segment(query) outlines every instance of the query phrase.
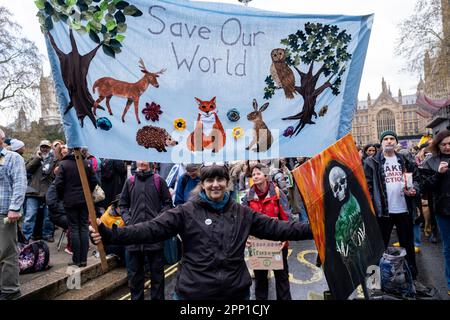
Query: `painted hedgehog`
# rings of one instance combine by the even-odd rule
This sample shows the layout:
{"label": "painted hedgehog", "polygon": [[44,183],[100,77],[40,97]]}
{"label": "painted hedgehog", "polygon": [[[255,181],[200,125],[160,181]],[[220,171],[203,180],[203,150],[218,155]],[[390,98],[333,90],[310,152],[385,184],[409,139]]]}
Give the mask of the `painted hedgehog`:
{"label": "painted hedgehog", "polygon": [[149,125],[138,130],[136,136],[136,140],[139,145],[143,146],[148,149],[149,148],[155,148],[159,152],[163,152],[161,151],[167,152],[166,147],[169,146],[174,146],[179,143],[173,139],[165,129]]}

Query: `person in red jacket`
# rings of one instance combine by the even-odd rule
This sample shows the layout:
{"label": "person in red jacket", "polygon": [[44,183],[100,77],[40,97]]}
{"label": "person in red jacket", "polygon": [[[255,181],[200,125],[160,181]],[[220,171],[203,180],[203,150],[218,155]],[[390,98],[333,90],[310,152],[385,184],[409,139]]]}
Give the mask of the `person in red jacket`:
{"label": "person in red jacket", "polygon": [[[285,194],[279,190],[275,184],[268,180],[270,168],[263,164],[257,164],[251,170],[251,172],[254,184],[250,189],[243,201],[243,205],[247,205],[254,211],[279,220],[289,221],[289,217],[290,211],[287,199]],[[288,267],[287,259],[288,253],[288,242],[285,240],[282,250],[283,262],[284,268],[281,270],[273,270],[275,276],[276,288],[276,294],[277,300],[292,300],[290,289]],[[268,270],[254,270],[255,278],[255,296],[256,300],[268,300]]]}

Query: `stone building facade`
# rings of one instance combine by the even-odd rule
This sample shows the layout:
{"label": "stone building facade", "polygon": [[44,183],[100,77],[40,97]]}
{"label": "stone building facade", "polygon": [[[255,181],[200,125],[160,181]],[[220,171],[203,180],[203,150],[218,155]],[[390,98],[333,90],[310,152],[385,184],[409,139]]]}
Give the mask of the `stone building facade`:
{"label": "stone building facade", "polygon": [[41,114],[41,120],[45,126],[50,126],[61,125],[62,122],[58,104],[56,100],[56,92],[54,84],[51,75],[46,77],[42,73],[39,86],[40,90],[40,94],[41,102],[40,100]]}
{"label": "stone building facade", "polygon": [[400,88],[396,97],[393,96],[389,87],[383,77],[381,86],[382,88],[380,95],[373,101],[369,93],[366,101],[359,101],[354,116],[352,126],[352,134],[357,144],[362,146],[369,143],[378,143],[381,132],[388,130],[394,130],[402,140],[412,143],[419,140],[422,134],[426,132],[425,128],[428,120],[420,117],[416,112],[418,108],[416,104],[416,94],[403,96]]}

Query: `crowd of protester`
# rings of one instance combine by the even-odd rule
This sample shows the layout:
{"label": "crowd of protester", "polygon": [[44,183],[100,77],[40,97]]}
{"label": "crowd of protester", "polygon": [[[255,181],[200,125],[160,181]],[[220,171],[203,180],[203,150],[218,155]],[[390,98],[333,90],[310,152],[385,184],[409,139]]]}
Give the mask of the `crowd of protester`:
{"label": "crowd of protester", "polygon": [[[95,204],[96,213],[108,230],[136,225],[142,222],[156,221],[147,231],[156,235],[148,237],[149,243],[106,243],[106,252],[119,255],[126,265],[132,299],[144,299],[144,272],[150,271],[152,284],[151,299],[164,300],[164,262],[162,237],[156,231],[158,224],[175,235],[186,231],[179,226],[182,220],[194,229],[195,221],[188,220],[180,213],[180,221],[160,218],[163,212],[174,207],[184,208],[193,200],[194,206],[206,204],[214,213],[229,210],[226,203],[234,203],[236,211],[242,206],[279,220],[304,226],[308,223],[307,211],[292,175],[293,170],[309,159],[304,157],[251,161],[237,161],[225,164],[226,173],[216,168],[214,177],[203,165],[138,162],[98,158],[85,148],[81,150],[91,193],[97,185],[104,189],[105,199]],[[89,247],[89,217],[73,149],[68,148],[64,141],[42,141],[29,159],[22,159],[27,146],[20,140],[9,138],[0,129],[0,214],[18,222],[17,227],[0,223],[0,278],[1,299],[15,298],[20,291],[18,270],[11,258],[17,257],[10,245],[18,243],[12,239],[17,232],[18,240],[26,244],[41,239],[49,243],[54,242],[55,227],[63,229],[68,239],[65,250],[72,258],[67,264],[82,267],[86,267]],[[443,242],[445,273],[450,296],[450,189],[448,165],[450,158],[450,131],[444,130],[435,137],[409,150],[402,148],[394,131],[383,132],[380,141],[358,147],[385,248],[391,244],[391,233],[395,225],[398,241],[392,245],[405,247],[407,253],[407,260],[415,279],[419,273],[414,256],[420,253],[424,237],[433,243]],[[285,241],[282,250],[285,269],[275,271],[277,300],[290,300],[287,255],[288,242]],[[271,235],[280,240],[308,238],[306,228],[296,235],[284,233],[272,226],[259,229],[261,235]],[[267,299],[267,272],[255,270],[255,298],[263,300]],[[399,174],[412,173],[414,184],[409,188],[404,188],[404,182],[392,183],[386,178],[386,170],[398,170]],[[187,257],[184,272],[198,272],[189,269],[190,246],[197,241],[195,237],[185,235],[184,252]],[[214,187],[208,194],[209,183],[220,185],[225,178],[226,190],[219,200],[214,200]],[[174,299],[190,299],[200,292],[191,295],[183,288],[174,294]],[[243,290],[239,292],[239,298],[249,298],[248,292]],[[197,253],[198,264],[205,255]],[[136,234],[126,233],[133,239],[140,237]],[[239,284],[248,283],[240,278]]]}

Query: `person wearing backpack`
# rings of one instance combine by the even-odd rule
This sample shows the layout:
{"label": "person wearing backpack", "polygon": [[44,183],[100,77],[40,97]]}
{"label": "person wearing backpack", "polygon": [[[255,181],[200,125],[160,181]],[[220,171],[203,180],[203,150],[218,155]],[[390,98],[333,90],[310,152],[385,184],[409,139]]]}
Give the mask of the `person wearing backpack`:
{"label": "person wearing backpack", "polygon": [[186,167],[186,172],[179,177],[176,189],[175,201],[174,202],[175,206],[182,204],[188,201],[190,192],[197,186],[200,181],[199,176],[199,165],[195,164],[188,164]]}
{"label": "person wearing backpack", "polygon": [[[122,218],[126,226],[133,225],[143,222],[152,220],[164,211],[173,207],[169,191],[166,182],[158,175],[153,172],[150,168],[150,163],[143,161],[136,161],[137,169],[135,175],[128,178],[124,185],[121,195],[119,206]],[[132,300],[144,300],[144,270],[145,258],[147,258],[150,264],[151,280],[151,300],[164,300],[164,256],[163,252],[164,242],[156,242],[158,243],[139,244],[127,246],[127,262],[128,282]]]}
{"label": "person wearing backpack", "polygon": [[[260,163],[252,167],[251,172],[254,183],[243,200],[242,204],[249,207],[258,214],[262,214],[272,218],[285,221],[289,221],[290,211],[286,195],[273,183],[269,181],[269,167]],[[281,251],[283,260],[283,269],[279,270],[273,270],[275,276],[276,290],[276,294],[277,300],[292,300],[290,290],[288,264],[287,262],[288,250],[288,243],[286,240]],[[268,300],[268,270],[254,270],[255,280],[255,296],[256,300]]]}

